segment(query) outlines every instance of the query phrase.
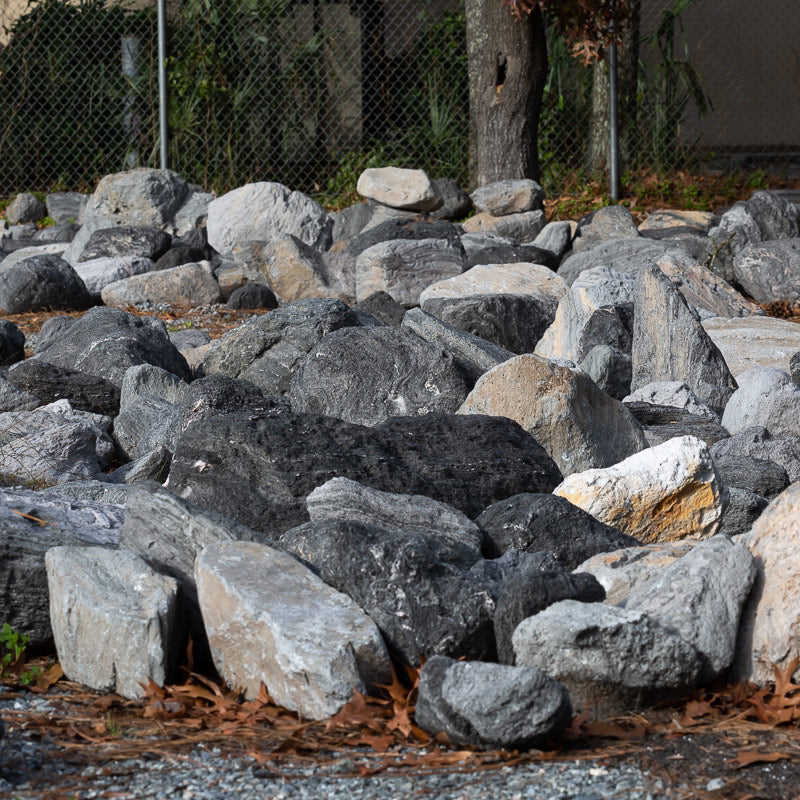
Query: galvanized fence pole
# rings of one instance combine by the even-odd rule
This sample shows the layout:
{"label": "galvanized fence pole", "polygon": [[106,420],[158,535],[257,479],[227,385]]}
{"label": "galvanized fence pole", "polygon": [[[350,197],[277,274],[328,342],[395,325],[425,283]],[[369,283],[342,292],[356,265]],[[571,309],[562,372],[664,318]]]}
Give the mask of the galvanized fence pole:
{"label": "galvanized fence pole", "polygon": [[158,74],[159,96],[159,135],[160,165],[161,169],[168,169],[168,96],[166,66],[167,49],[166,44],[166,0],[158,0],[157,6],[158,24]]}
{"label": "galvanized fence pole", "polygon": [[[609,91],[609,162],[610,196],[615,203],[620,200],[619,162],[618,102],[617,63],[617,41],[612,41],[608,47]],[[614,0],[611,1],[611,35],[615,38],[617,31]]]}

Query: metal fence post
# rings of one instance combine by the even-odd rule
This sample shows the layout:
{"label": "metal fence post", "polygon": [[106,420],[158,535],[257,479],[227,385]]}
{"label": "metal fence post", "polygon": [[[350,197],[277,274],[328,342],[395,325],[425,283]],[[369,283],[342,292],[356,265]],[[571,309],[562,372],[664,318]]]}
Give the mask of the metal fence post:
{"label": "metal fence post", "polygon": [[[618,105],[617,68],[617,41],[611,41],[608,51],[609,87],[609,171],[611,199],[616,203],[620,198],[619,169]],[[615,1],[611,0],[611,36],[616,37],[617,29],[615,13]]]}
{"label": "metal fence post", "polygon": [[157,6],[158,22],[158,74],[159,96],[159,135],[160,165],[161,169],[168,169],[168,98],[167,91],[166,60],[166,0],[158,0]]}

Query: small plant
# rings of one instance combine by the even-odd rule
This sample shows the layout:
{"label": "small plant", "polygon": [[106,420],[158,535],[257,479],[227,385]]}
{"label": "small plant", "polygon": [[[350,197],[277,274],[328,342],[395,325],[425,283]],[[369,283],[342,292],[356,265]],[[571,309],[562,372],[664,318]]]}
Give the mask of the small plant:
{"label": "small plant", "polygon": [[0,629],[0,680],[4,680],[13,675],[18,677],[21,684],[25,686],[33,682],[40,673],[40,669],[35,667],[25,670],[25,652],[30,638],[14,629],[5,621]]}
{"label": "small plant", "polygon": [[106,728],[109,734],[109,735],[117,737],[122,735],[123,731],[121,727],[114,718],[110,709],[107,714],[106,723]]}
{"label": "small plant", "polygon": [[167,329],[170,333],[188,329],[192,329],[194,323],[190,320],[185,320],[183,321],[174,323],[167,325]]}

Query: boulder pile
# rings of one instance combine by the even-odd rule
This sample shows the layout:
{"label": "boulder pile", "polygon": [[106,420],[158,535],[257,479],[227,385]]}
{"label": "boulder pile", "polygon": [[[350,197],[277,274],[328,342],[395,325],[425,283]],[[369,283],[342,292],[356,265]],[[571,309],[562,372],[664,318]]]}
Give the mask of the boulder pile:
{"label": "boulder pile", "polygon": [[[251,184],[214,198],[170,171],[143,169],[104,177],[92,196],[49,195],[46,206],[22,194],[9,208],[0,239],[0,311],[87,310],[82,316],[54,316],[28,342],[13,323],[0,320],[0,604],[4,619],[40,649],[54,646],[68,678],[137,699],[148,681],[170,681],[191,636],[197,669],[216,669],[228,684],[255,698],[263,685],[276,701],[310,719],[329,718],[359,692],[391,680],[392,659],[421,670],[415,722],[462,745],[530,747],[560,735],[578,710],[596,717],[633,711],[722,677],[765,683],[800,655],[800,540],[800,326],[766,317],[754,300],[795,299],[800,276],[800,209],[779,193],[759,192],[720,215],[663,209],[638,226],[623,206],[607,207],[574,223],[545,221],[542,189],[532,181],[503,181],[466,193],[419,170],[367,169],[357,185],[365,201],[330,215],[308,196],[274,183]],[[169,331],[151,310],[224,304],[254,313],[213,342],[203,330]],[[34,224],[47,210],[58,224],[38,232]]]}

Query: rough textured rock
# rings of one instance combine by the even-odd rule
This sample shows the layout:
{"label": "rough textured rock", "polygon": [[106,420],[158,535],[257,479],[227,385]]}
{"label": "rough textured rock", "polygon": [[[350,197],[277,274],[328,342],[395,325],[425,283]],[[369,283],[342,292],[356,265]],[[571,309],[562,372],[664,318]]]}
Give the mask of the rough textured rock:
{"label": "rough textured rock", "polygon": [[17,249],[5,256],[0,263],[0,272],[4,272],[13,266],[31,257],[47,255],[50,256],[62,256],[66,248],[65,243],[59,243],[55,244],[38,244],[35,246],[28,246]]}
{"label": "rough textured rock", "polygon": [[213,343],[202,362],[201,371],[204,375],[216,374],[250,381],[268,394],[282,395],[288,391],[292,375],[308,354],[326,334],[343,327],[358,325],[358,316],[341,301],[332,299],[311,299],[286,305],[266,315],[254,317],[228,332]]}
{"label": "rough textured rock", "polygon": [[531,244],[518,244],[516,240],[491,234],[479,233],[475,234],[465,234],[460,238],[465,251],[467,267],[482,265],[521,263],[530,263],[545,266],[549,269],[554,270],[558,267],[558,260],[553,252]]}
{"label": "rough textured rock", "polygon": [[166,232],[154,226],[121,226],[113,228],[100,229],[93,232],[80,254],[77,260],[83,262],[100,258],[123,257],[137,257],[146,258],[154,262],[160,258],[170,247],[173,238]]}
{"label": "rough textured rock", "polygon": [[719,416],[705,404],[700,401],[685,382],[678,381],[659,381],[642,385],[622,400],[627,404],[642,403],[658,406],[666,406],[682,410],[696,416],[703,417],[719,422]]}
{"label": "rough textured rock", "polygon": [[14,323],[7,320],[0,319],[0,366],[8,366],[25,359],[25,336]]}
{"label": "rough textured rock", "polygon": [[733,260],[733,273],[737,282],[747,294],[754,298],[757,302],[766,303],[781,299],[796,300],[800,298],[798,283],[800,279],[800,238],[751,243],[746,246],[736,254]]}
{"label": "rough textured rock", "polygon": [[312,521],[331,520],[354,520],[390,530],[398,529],[426,536],[459,550],[463,548],[469,565],[480,559],[483,540],[481,528],[460,511],[448,505],[420,495],[399,494],[379,491],[346,478],[333,478],[315,489],[306,497],[306,507]]}
{"label": "rough textured rock", "polygon": [[92,297],[99,299],[102,291],[108,285],[135,275],[139,275],[154,270],[155,264],[148,258],[122,256],[124,257],[103,257],[77,263],[73,268],[85,284],[88,291]]}
{"label": "rough textured rock", "polygon": [[756,426],[744,429],[721,441],[714,443],[711,448],[712,457],[716,458],[728,455],[744,455],[754,458],[773,462],[783,467],[792,483],[800,480],[800,437],[773,437],[766,428]]}
{"label": "rough textured rock", "polygon": [[431,181],[442,202],[441,206],[429,214],[436,219],[459,220],[467,216],[473,208],[470,197],[453,178],[439,178]]}
{"label": "rough textured rock", "polygon": [[521,355],[505,362],[482,376],[459,410],[458,414],[500,416],[515,420],[543,446],[565,475],[587,469],[614,464],[647,446],[641,427],[622,404],[605,394],[582,372],[533,355]]}
{"label": "rough textured rock", "polygon": [[750,491],[768,499],[772,499],[782,492],[790,483],[787,473],[779,464],[771,461],[753,458],[746,455],[713,455],[716,468],[721,479],[726,485]]}
{"label": "rough textured rock", "polygon": [[740,544],[735,544],[726,537],[715,536],[696,546],[688,553],[667,567],[659,574],[632,592],[625,601],[625,609],[643,611],[653,620],[693,645],[700,655],[704,666],[700,678],[704,683],[718,677],[730,664],[733,659],[740,613],[756,575],[756,565],[747,548]]}
{"label": "rough textured rock", "polygon": [[656,381],[684,381],[699,399],[716,411],[721,411],[736,387],[736,383],[721,353],[677,289],[658,267],[650,265],[641,270],[636,286],[635,305],[632,390]]}
{"label": "rough textured rock", "polygon": [[786,373],[778,369],[763,367],[755,367],[739,375],[740,387],[734,394],[725,409],[722,420],[725,427],[733,434],[752,427],[764,427],[773,435],[800,436],[800,391]]}
{"label": "rough textured rock", "polygon": [[421,292],[431,284],[462,274],[465,265],[463,250],[442,239],[419,239],[381,242],[363,251],[356,260],[356,298],[359,302],[379,290],[387,291],[401,306],[410,307],[418,304]]}
{"label": "rough textured rock", "polygon": [[308,519],[304,501],[311,491],[333,477],[345,477],[384,491],[406,494],[419,494],[448,503],[473,518],[493,502],[523,492],[550,492],[559,480],[558,468],[535,441],[511,420],[474,416],[427,416],[392,419],[372,429],[334,419],[277,411],[220,415],[193,423],[179,438],[169,478],[169,488],[202,507],[217,510],[274,538]]}
{"label": "rough textured rock", "polygon": [[37,345],[36,357],[59,367],[80,370],[106,379],[119,386],[128,366],[146,363],[161,367],[188,381],[192,376],[186,361],[170,341],[164,323],[156,318],[135,316],[119,309],[95,307],[65,330]]}
{"label": "rough textured rock", "polygon": [[109,483],[123,485],[131,485],[139,482],[152,480],[161,484],[167,479],[171,462],[172,452],[162,445],[158,445],[156,448],[118,468],[106,476]]}
{"label": "rough textured rock", "polygon": [[35,351],[43,350],[54,342],[59,340],[62,336],[71,326],[77,322],[76,318],[66,315],[56,315],[48,318],[43,324],[39,332],[34,341],[28,341],[28,345]]}
{"label": "rough textured rock", "polygon": [[578,365],[601,390],[613,398],[621,401],[630,392],[632,376],[632,360],[630,355],[608,345],[595,345]]}
{"label": "rough textured rock", "polygon": [[370,295],[363,300],[356,304],[355,309],[369,314],[383,324],[389,326],[399,326],[402,322],[406,313],[406,309],[394,300],[387,292],[380,290]]}
{"label": "rough textured rock", "polygon": [[639,233],[630,211],[625,206],[617,205],[611,205],[600,208],[579,223],[577,236],[573,242],[573,248],[576,253],[586,251],[608,240],[624,240],[639,237]]}
{"label": "rough textured rock", "polygon": [[306,244],[321,250],[326,250],[330,243],[330,233],[331,223],[322,207],[306,195],[291,190],[279,183],[261,182],[239,187],[213,200],[208,206],[207,232],[209,244],[223,256],[230,253],[237,243],[252,241],[270,241],[282,235],[291,234]]}
{"label": "rough textured rock", "polygon": [[729,487],[729,493],[730,499],[728,507],[725,512],[718,534],[733,537],[748,533],[755,522],[770,503],[767,499],[748,490],[735,487]]}
{"label": "rough textured rock", "polygon": [[5,209],[4,216],[6,221],[11,225],[16,225],[22,223],[34,223],[39,221],[46,213],[46,207],[44,203],[32,194],[28,193],[19,193]]}
{"label": "rough textured rock", "polygon": [[123,307],[140,303],[149,303],[153,304],[166,303],[177,306],[191,307],[218,302],[220,298],[220,289],[209,262],[201,262],[132,276],[107,285],[101,290],[101,297],[105,305]]}
{"label": "rough textured rock", "polygon": [[440,347],[426,341],[407,329],[382,326],[373,328],[352,327],[339,329],[324,336],[296,371],[292,379],[289,397],[294,411],[336,417],[356,424],[376,425],[391,417],[415,416],[432,413],[454,413],[467,395],[468,387],[452,356]]}
{"label": "rough textured rock", "polygon": [[656,447],[642,451],[606,469],[592,469],[569,476],[553,491],[601,521],[644,542],[671,541],[687,538],[708,538],[717,532],[727,501],[727,490],[717,474],[707,446],[694,436],[676,437]]}
{"label": "rough textured rock", "polygon": [[58,309],[85,309],[90,303],[90,296],[84,283],[71,266],[59,256],[49,255],[41,255],[26,259],[7,270],[0,272],[0,309],[9,314]]}
{"label": "rough textured rock", "polygon": [[534,210],[497,216],[482,212],[468,218],[461,224],[466,233],[493,233],[500,236],[506,236],[514,239],[520,243],[532,242],[539,234],[546,224],[546,217],[544,212],[540,210]]}
{"label": "rough textured rock", "polygon": [[45,200],[46,204],[47,216],[54,220],[57,224],[61,224],[78,221],[88,200],[88,195],[76,192],[57,192],[53,193],[48,193]]}
{"label": "rough textured rock", "polygon": [[402,327],[410,330],[430,343],[440,346],[453,357],[455,363],[467,379],[469,387],[473,386],[477,379],[488,370],[512,357],[512,353],[494,344],[444,322],[418,308],[407,311],[402,322]]}
{"label": "rough textured rock", "polygon": [[273,291],[268,286],[258,283],[249,283],[236,289],[228,297],[226,304],[228,308],[240,310],[247,309],[267,309],[271,310],[278,307],[279,303]]}
{"label": "rough textured rock", "polygon": [[703,233],[707,233],[714,223],[715,218],[713,213],[704,211],[664,209],[659,209],[648,214],[647,218],[638,227],[639,232],[687,227],[692,227]]}
{"label": "rough textured rock", "polygon": [[496,558],[511,549],[528,552],[548,551],[553,554],[566,569],[572,570],[595,554],[640,545],[639,541],[612,528],[561,497],[550,494],[520,494],[491,505],[476,519],[476,523],[485,533],[484,551],[489,558]]}
{"label": "rough textured rock", "polygon": [[432,736],[443,732],[452,744],[485,747],[530,748],[556,737],[568,726],[572,711],[568,693],[565,688],[538,669],[476,662],[458,662],[442,656],[434,656],[425,663],[420,675],[419,693],[415,713],[416,723]]}
{"label": "rough textured rock", "polygon": [[563,600],[573,600],[581,602],[602,602],[605,598],[605,590],[593,576],[586,574],[571,574],[562,568],[557,570],[544,570],[533,573],[524,571],[504,584],[494,612],[494,627],[499,662],[509,664],[515,664],[515,656],[512,638],[515,630],[522,621]]}
{"label": "rough textured rock", "polygon": [[67,399],[73,408],[99,414],[114,416],[119,412],[120,396],[120,388],[104,378],[81,371],[59,367],[44,361],[32,358],[18,363],[5,374],[6,380],[19,389],[34,395],[44,403],[50,403],[62,399]]}
{"label": "rough textured rock", "polygon": [[719,422],[717,417],[699,416],[673,406],[656,405],[637,401],[630,401],[623,403],[642,425],[649,446],[653,447],[675,438],[683,436],[693,436],[706,443],[709,447],[716,442],[729,436],[729,432]]}
{"label": "rough textured rock", "polygon": [[[124,517],[124,506],[47,497],[39,491],[0,489],[0,605],[3,609],[3,621],[30,639],[29,647],[36,650],[52,647],[52,638],[44,555],[50,548],[60,545],[116,547]],[[15,512],[42,519],[49,524],[42,525]]]}
{"label": "rough textured rock", "polygon": [[612,716],[679,694],[696,685],[701,669],[700,659],[693,646],[650,619],[646,614],[597,603],[583,603],[565,599],[520,623],[513,636],[517,664],[539,667],[568,688],[575,710],[586,710],[594,718]]}
{"label": "rough textured rock", "polygon": [[721,352],[733,375],[737,376],[755,366],[769,367],[789,371],[791,357],[800,347],[800,327],[795,323],[785,320],[768,317],[751,316],[743,318],[712,318],[703,321],[703,326],[711,339]]}
{"label": "rough textured rock", "polygon": [[173,649],[177,623],[177,582],[171,578],[157,574],[139,557],[128,551],[112,551],[106,548],[54,547],[47,552],[45,559],[47,571],[52,627],[59,661],[67,678],[101,691],[111,691],[131,699],[141,699],[149,679],[161,687],[171,678],[176,654]]}
{"label": "rough textured rock", "polygon": [[797,590],[800,564],[794,555],[798,549],[798,528],[796,522],[800,513],[800,484],[794,484],[773,501],[757,520],[743,542],[755,559],[757,567],[756,581],[742,613],[734,662],[729,677],[736,681],[754,681],[762,686],[775,679],[773,665],[784,671],[800,653],[800,595]]}
{"label": "rough textured rock", "polygon": [[363,171],[358,179],[357,190],[361,196],[395,208],[425,212],[434,210],[440,207],[442,202],[433,184],[424,171],[394,167],[384,167],[380,168],[370,168]]}
{"label": "rough textured rock", "polygon": [[545,195],[544,191],[539,184],[530,179],[517,179],[498,181],[482,186],[473,191],[470,197],[476,210],[498,217],[542,208]]}
{"label": "rough textured rock", "polygon": [[325,520],[307,523],[281,536],[281,546],[310,564],[327,584],[348,595],[375,621],[390,648],[407,664],[415,665],[435,654],[478,659],[493,658],[495,651],[493,625],[494,601],[483,582],[476,579],[457,562],[460,551],[420,533],[396,529],[386,529],[353,520]]}
{"label": "rough textured rock", "polygon": [[331,588],[291,556],[268,546],[247,542],[232,542],[209,545],[195,561],[195,576],[199,600],[215,665],[228,684],[242,687],[247,698],[257,698],[262,682],[277,703],[313,720],[332,716],[351,699],[353,688],[365,693],[370,684],[387,682],[391,673],[388,653],[375,625],[350,599]]}
{"label": "rough textured rock", "polygon": [[[458,248],[460,243],[460,231],[458,227],[449,222],[438,220],[410,218],[385,220],[374,226],[369,226],[360,234],[349,241],[343,248],[347,254],[355,258],[367,249],[377,244],[384,242],[403,240],[445,239],[451,247]],[[342,246],[335,247],[334,251],[339,250]]]}
{"label": "rough textured rock", "polygon": [[572,229],[573,223],[566,221],[550,221],[537,236],[533,243],[534,245],[550,251],[560,260],[570,247],[572,242],[573,234]]}
{"label": "rough textured rock", "polygon": [[32,410],[43,404],[40,398],[24,390],[20,390],[3,377],[0,380],[0,413],[12,411]]}

